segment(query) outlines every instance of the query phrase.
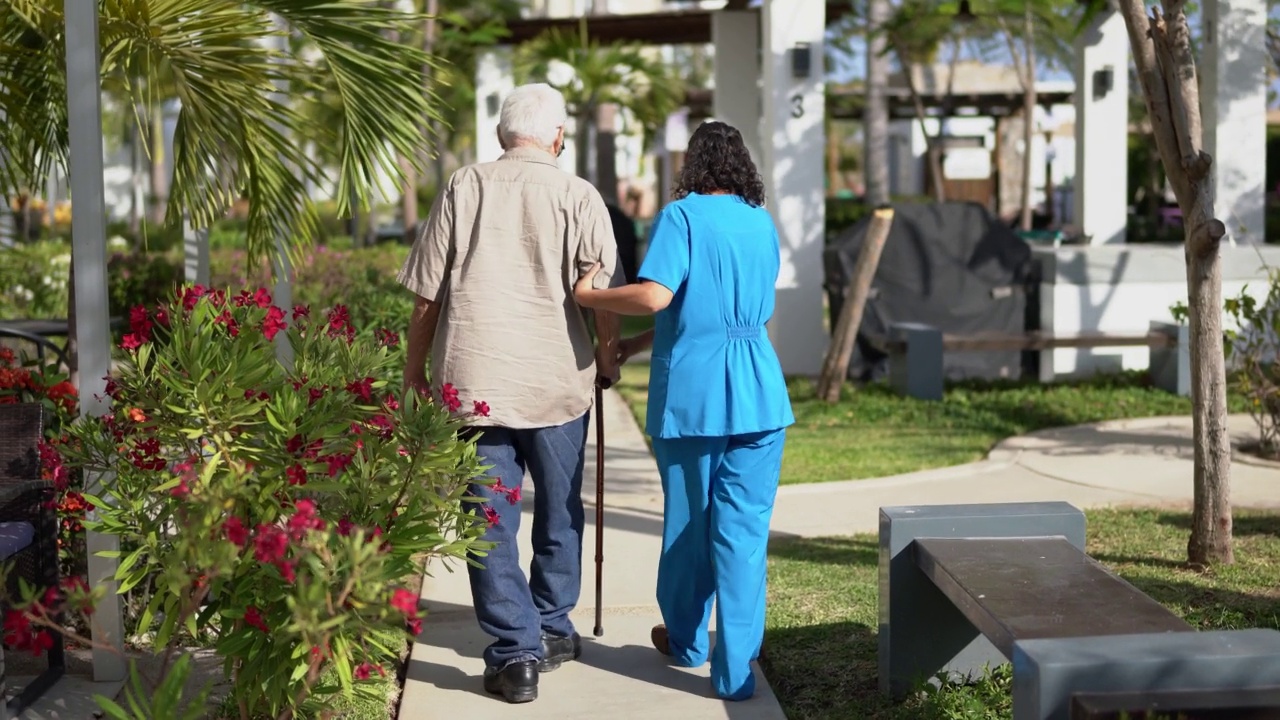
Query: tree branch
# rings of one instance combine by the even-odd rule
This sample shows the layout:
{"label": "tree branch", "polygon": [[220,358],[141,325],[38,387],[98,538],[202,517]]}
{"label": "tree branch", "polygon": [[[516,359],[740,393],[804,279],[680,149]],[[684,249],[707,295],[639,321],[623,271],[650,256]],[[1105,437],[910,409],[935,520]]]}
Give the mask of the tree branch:
{"label": "tree branch", "polygon": [[[1199,93],[1193,56],[1190,51],[1189,28],[1184,20],[1178,21],[1179,9],[1163,16],[1158,8],[1153,8],[1150,20],[1151,36],[1159,67],[1170,96],[1181,96],[1186,102],[1168,105],[1177,144],[1179,164],[1187,171],[1189,181],[1195,182],[1207,177],[1212,159],[1200,148],[1203,133],[1199,102]],[[1169,0],[1170,7],[1181,6],[1180,0]]]}
{"label": "tree branch", "polygon": [[[1147,14],[1142,0],[1117,0],[1118,9],[1124,19],[1129,36],[1131,49],[1156,145],[1166,169],[1181,167],[1181,156],[1178,142],[1170,115],[1170,89],[1166,85],[1156,57],[1155,46],[1151,36],[1150,20]],[[1181,205],[1191,198],[1191,188],[1184,173],[1167,172],[1168,179]]]}

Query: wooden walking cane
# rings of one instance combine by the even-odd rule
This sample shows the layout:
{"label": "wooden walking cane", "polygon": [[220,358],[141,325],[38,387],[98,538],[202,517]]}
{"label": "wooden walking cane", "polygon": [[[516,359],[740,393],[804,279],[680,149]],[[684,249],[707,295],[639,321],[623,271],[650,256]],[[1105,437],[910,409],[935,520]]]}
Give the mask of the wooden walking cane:
{"label": "wooden walking cane", "polygon": [[594,637],[603,636],[602,612],[603,570],[604,514],[603,510],[604,492],[604,430],[603,407],[603,389],[611,383],[606,379],[602,379],[596,383],[595,392],[596,440],[596,550],[595,620]]}

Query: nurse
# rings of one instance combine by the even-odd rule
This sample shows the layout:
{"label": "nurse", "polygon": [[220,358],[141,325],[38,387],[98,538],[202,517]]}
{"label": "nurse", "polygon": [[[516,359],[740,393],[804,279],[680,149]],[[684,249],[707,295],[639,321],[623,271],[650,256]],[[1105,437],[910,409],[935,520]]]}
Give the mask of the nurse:
{"label": "nurse", "polygon": [[[698,667],[710,659],[714,691],[725,700],[745,700],[755,693],[751,664],[758,656],[764,633],[766,589],[766,555],[770,519],[780,476],[785,430],[794,420],[782,368],[764,328],[774,310],[775,286],[780,264],[778,234],[764,204],[764,186],[738,130],[722,122],[706,122],[693,133],[672,202],[656,217],[637,283],[612,289],[594,290],[591,271],[576,284],[575,297],[585,307],[631,315],[656,314],[655,329],[620,343],[622,360],[651,345],[652,353],[646,432],[651,436],[665,495],[663,539],[656,594],[665,624],[653,628],[652,644],[679,666]],[[713,600],[716,608],[717,643],[710,649],[708,629]]]}

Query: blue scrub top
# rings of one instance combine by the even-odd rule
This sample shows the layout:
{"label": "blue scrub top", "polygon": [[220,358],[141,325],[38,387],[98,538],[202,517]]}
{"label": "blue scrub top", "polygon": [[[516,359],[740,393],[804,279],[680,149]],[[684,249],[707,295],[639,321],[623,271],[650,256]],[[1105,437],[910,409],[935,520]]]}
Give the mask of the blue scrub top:
{"label": "blue scrub top", "polygon": [[667,286],[675,296],[668,307],[656,315],[646,428],[653,438],[727,436],[777,430],[795,423],[781,365],[764,328],[775,307],[775,287],[780,264],[778,235],[768,211],[750,205],[736,195],[692,195],[665,206],[653,223],[649,245],[637,277]]}

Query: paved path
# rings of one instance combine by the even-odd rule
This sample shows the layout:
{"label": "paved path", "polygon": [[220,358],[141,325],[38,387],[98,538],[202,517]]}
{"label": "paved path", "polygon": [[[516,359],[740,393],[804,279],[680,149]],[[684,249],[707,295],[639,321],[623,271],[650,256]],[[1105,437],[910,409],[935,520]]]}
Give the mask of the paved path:
{"label": "paved path", "polygon": [[[661,523],[660,482],[644,438],[617,392],[606,392],[606,528],[603,638],[590,638],[594,611],[594,445],[589,445],[584,492],[588,508],[582,603],[574,618],[587,643],[582,659],[542,678],[539,701],[515,707],[482,693],[480,652],[488,642],[475,624],[465,572],[432,567],[421,597],[429,613],[422,637],[413,649],[401,709],[403,720],[541,718],[564,720],[611,717],[632,720],[785,720],[784,713],[762,676],[757,696],[746,703],[726,703],[712,697],[707,667],[692,671],[668,667],[648,643],[649,628],[660,619],[653,600]],[[1190,418],[1158,418],[1052,430],[1004,441],[980,463],[883,479],[790,486],[780,489],[773,522],[775,536],[823,536],[875,531],[882,505],[1061,500],[1083,507],[1115,505],[1186,505],[1191,499]],[[1241,461],[1233,466],[1232,493],[1235,506],[1280,507],[1280,465]],[[527,499],[521,531],[522,557],[528,559],[531,507]],[[1247,417],[1232,417],[1232,432],[1243,438],[1252,427]]]}

